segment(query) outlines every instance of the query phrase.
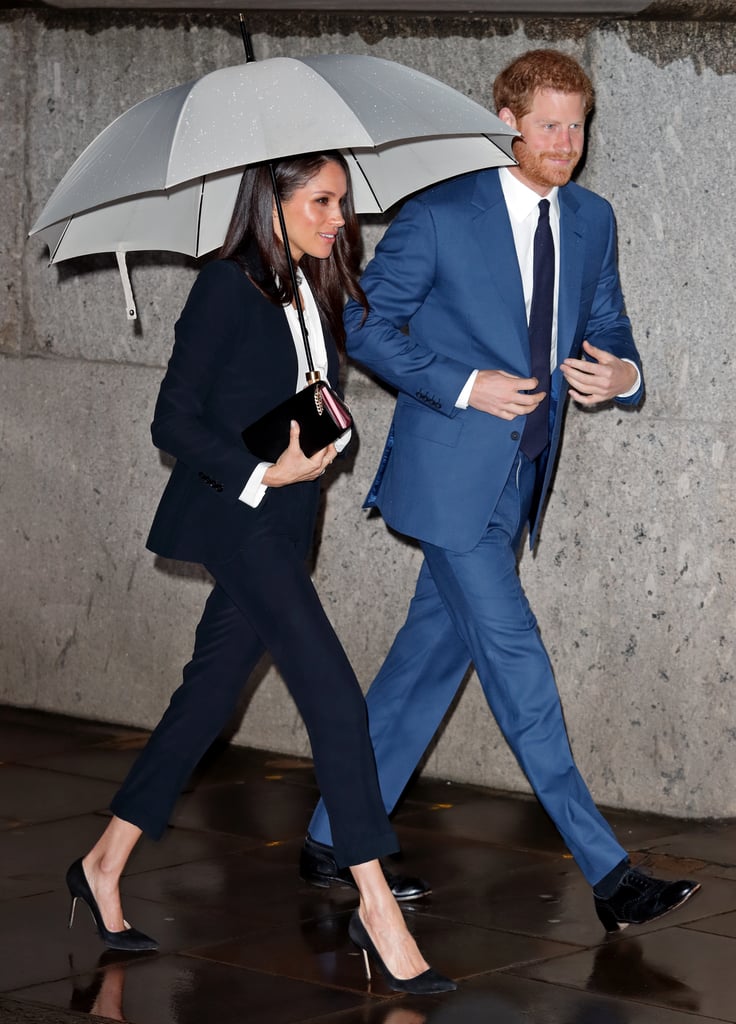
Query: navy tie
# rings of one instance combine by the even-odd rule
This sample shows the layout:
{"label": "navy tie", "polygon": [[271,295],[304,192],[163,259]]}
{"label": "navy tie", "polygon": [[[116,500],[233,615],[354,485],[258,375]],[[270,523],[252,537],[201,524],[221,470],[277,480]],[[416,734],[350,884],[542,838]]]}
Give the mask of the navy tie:
{"label": "navy tie", "polygon": [[549,201],[543,198],[539,203],[539,217],[534,239],[533,264],[533,285],[529,324],[529,334],[531,361],[531,374],[539,381],[537,390],[546,392],[546,397],[533,412],[527,415],[520,448],[528,458],[534,459],[544,450],[548,442],[551,345],[553,316],[555,263],[554,243],[549,220]]}

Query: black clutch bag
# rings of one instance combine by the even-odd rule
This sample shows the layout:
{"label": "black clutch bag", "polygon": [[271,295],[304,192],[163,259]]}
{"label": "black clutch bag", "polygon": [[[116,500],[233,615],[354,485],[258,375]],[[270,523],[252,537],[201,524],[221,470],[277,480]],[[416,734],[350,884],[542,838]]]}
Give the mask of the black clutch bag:
{"label": "black clutch bag", "polygon": [[303,452],[308,457],[332,443],[352,425],[352,417],[347,407],[325,380],[317,380],[269,411],[262,417],[242,431],[242,437],[245,444],[252,453],[264,461],[275,462],[289,444],[290,424],[294,420],[299,423],[300,430],[299,441]]}

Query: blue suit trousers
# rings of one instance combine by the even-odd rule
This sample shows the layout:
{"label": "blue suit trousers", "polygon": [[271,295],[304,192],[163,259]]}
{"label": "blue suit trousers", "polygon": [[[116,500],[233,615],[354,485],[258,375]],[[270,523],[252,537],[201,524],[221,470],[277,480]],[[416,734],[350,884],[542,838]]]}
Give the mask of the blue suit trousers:
{"label": "blue suit trousers", "polygon": [[[469,667],[473,662],[489,705],[505,737],[543,807],[547,811],[588,882],[594,886],[627,856],[597,808],[573,760],[552,668],[517,572],[517,555],[533,497],[537,466],[519,453],[481,542],[469,553],[457,553],[422,543],[425,559],[408,615],[367,695],[370,728],[385,807],[391,811],[441,723]],[[331,834],[323,803],[319,804],[309,826],[310,835],[319,842],[331,844]]]}

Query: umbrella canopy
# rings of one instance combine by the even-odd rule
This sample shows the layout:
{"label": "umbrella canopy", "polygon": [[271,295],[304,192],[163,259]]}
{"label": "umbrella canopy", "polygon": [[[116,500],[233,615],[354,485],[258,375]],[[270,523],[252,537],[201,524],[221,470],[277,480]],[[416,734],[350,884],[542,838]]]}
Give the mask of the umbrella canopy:
{"label": "umbrella canopy", "polygon": [[49,246],[52,262],[105,250],[118,252],[130,315],[135,315],[124,265],[124,252],[145,249],[169,250],[198,256],[217,248],[223,242],[244,166],[304,152],[338,149],[344,152],[351,167],[357,211],[363,213],[384,211],[399,199],[437,181],[475,169],[514,163],[511,145],[517,134],[488,110],[438,80],[394,62],[371,56],[336,54],[295,59],[279,57],[225,68],[143,100],[120,116],[89,145],[60,182],[30,232],[41,236]]}

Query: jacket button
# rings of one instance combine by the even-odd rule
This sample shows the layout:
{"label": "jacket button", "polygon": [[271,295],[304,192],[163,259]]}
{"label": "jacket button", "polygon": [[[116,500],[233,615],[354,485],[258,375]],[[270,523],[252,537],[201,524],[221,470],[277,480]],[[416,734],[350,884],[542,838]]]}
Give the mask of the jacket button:
{"label": "jacket button", "polygon": [[512,431],[510,436],[513,441],[515,441],[519,439],[520,435],[518,431]]}

